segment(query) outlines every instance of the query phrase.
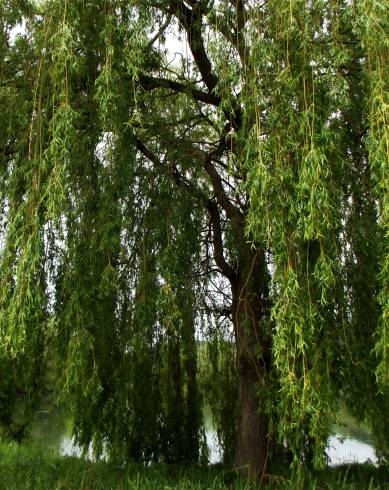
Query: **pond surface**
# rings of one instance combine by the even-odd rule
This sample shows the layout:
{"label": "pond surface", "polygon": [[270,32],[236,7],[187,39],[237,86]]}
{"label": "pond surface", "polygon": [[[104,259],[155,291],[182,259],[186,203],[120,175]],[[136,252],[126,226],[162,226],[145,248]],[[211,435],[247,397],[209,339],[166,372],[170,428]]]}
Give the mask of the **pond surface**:
{"label": "pond surface", "polygon": [[[361,463],[368,461],[376,464],[377,460],[372,442],[371,437],[367,429],[359,426],[348,416],[344,417],[339,417],[347,420],[343,424],[334,426],[334,434],[329,437],[327,453],[329,457],[331,466],[356,462]],[[72,421],[64,412],[58,409],[53,409],[49,410],[42,410],[37,413],[32,432],[33,439],[53,448],[58,448],[60,454],[65,455],[72,455],[79,456],[81,453],[80,447],[76,446],[72,437]],[[217,441],[216,433],[210,422],[206,429],[206,436],[209,449],[209,455],[210,463],[216,463],[220,461],[221,457],[219,445]]]}
{"label": "pond surface", "polygon": [[[330,436],[328,441],[327,452],[329,459],[329,465],[334,466],[351,463],[362,463],[366,462],[377,463],[377,458],[372,443],[365,438],[361,439],[350,437],[345,434],[341,434],[340,432],[336,432],[335,434]],[[208,429],[206,433],[207,441],[209,449],[210,463],[218,463],[221,459],[220,448],[217,441],[216,432],[212,429]]]}

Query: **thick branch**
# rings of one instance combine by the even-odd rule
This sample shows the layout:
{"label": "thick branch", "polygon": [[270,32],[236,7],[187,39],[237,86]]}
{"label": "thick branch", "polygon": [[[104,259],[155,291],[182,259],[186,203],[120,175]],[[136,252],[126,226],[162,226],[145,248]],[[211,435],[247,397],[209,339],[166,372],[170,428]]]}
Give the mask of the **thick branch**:
{"label": "thick branch", "polygon": [[238,207],[235,206],[228,197],[224,188],[222,179],[213,163],[213,161],[221,157],[227,148],[227,141],[228,131],[230,127],[229,123],[227,123],[224,128],[217,148],[213,151],[209,153],[202,152],[199,150],[204,159],[204,168],[209,177],[218,202],[225,212],[228,218],[238,220],[239,222],[243,222],[244,218]]}
{"label": "thick branch", "polygon": [[244,5],[244,0],[234,0],[235,5],[236,9],[237,24],[237,28],[236,35],[239,55],[243,63],[245,62],[246,50],[246,44],[243,31],[246,23],[246,15]]}
{"label": "thick branch", "polygon": [[239,210],[230,200],[225,192],[222,180],[218,172],[212,162],[212,157],[208,156],[210,157],[205,158],[204,164],[204,168],[208,175],[211,181],[212,186],[217,200],[220,205],[224,210],[226,214],[229,219],[236,219],[240,222],[244,221],[243,220],[243,216]]}
{"label": "thick branch", "polygon": [[[204,203],[208,202],[208,197],[197,187],[189,182],[183,180],[176,166],[172,164],[167,170],[174,181],[177,187],[185,188],[191,196],[199,200]],[[151,162],[153,163],[155,167],[160,168],[162,163],[158,155],[154,154],[150,149],[146,147],[144,143],[134,134],[133,136],[136,148]]]}
{"label": "thick branch", "polygon": [[211,220],[213,234],[214,258],[217,265],[225,276],[230,279],[233,278],[235,273],[233,268],[228,263],[225,259],[223,251],[224,249],[223,243],[221,226],[220,219],[220,214],[216,203],[209,199],[206,204]]}
{"label": "thick branch", "polygon": [[217,84],[218,80],[216,76],[213,72],[211,62],[207,55],[202,36],[202,13],[201,9],[190,9],[185,5],[183,1],[177,0],[169,0],[169,4],[174,14],[188,33],[188,42],[194,59],[204,82],[210,93],[214,90]]}
{"label": "thick branch", "polygon": [[217,31],[222,34],[229,43],[239,52],[237,41],[236,43],[236,37],[234,31],[229,29],[226,24],[224,20],[217,15],[215,11],[212,11],[208,18],[208,23]]}
{"label": "thick branch", "polygon": [[[202,22],[203,16],[209,13],[210,9],[208,2],[204,0],[187,2],[192,8],[188,7],[183,0],[168,0],[162,3],[158,2],[158,8],[169,14],[174,15],[186,31],[188,39],[188,43],[197,67],[209,92],[209,96],[205,96],[204,92],[189,88],[177,82],[172,83],[178,83],[175,89],[168,81],[171,89],[191,94],[197,100],[212,104],[217,106],[221,104],[221,98],[213,93],[218,82],[218,78],[213,70],[211,61],[207,54],[202,35],[203,24]],[[231,123],[235,130],[239,130],[242,123],[242,112],[237,101],[235,102],[231,110],[223,109],[225,116]],[[230,102],[234,97],[228,97]]]}
{"label": "thick branch", "polygon": [[226,213],[228,219],[234,220],[243,223],[244,219],[243,215],[237,206],[232,203],[225,191],[222,178],[220,175],[213,162],[219,159],[227,149],[227,136],[226,131],[230,126],[228,122],[224,129],[222,136],[216,149],[208,153],[195,146],[192,142],[186,141],[181,146],[188,149],[188,153],[203,162],[203,166],[210,180],[213,191],[218,203]]}
{"label": "thick branch", "polygon": [[162,36],[169,25],[171,21],[171,15],[168,15],[168,16],[164,23],[160,28],[153,38],[149,41],[148,46],[148,48],[151,48],[156,41]]}
{"label": "thick branch", "polygon": [[184,93],[190,96],[196,100],[202,102],[216,106],[220,106],[221,98],[213,94],[208,93],[194,88],[189,85],[187,85],[171,80],[157,77],[153,77],[142,75],[139,80],[141,86],[146,90],[152,90],[158,88],[165,88],[170,89],[176,92]]}
{"label": "thick branch", "polygon": [[[173,165],[171,175],[178,188],[179,186],[187,189],[191,196],[200,200],[205,206],[209,213],[212,225],[214,253],[214,258],[217,265],[225,276],[230,279],[234,277],[235,271],[225,259],[223,252],[224,248],[221,228],[220,215],[217,204],[206,196],[201,190],[187,182],[183,181],[179,173],[177,168]],[[135,144],[138,150],[157,167],[161,165],[161,162],[157,155],[150,151],[136,135],[134,135]]]}

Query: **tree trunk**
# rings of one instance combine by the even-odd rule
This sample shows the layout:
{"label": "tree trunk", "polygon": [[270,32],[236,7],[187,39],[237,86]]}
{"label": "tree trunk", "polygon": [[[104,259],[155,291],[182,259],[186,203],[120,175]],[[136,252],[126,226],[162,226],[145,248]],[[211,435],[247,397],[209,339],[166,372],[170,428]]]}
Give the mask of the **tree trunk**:
{"label": "tree trunk", "polygon": [[265,258],[262,252],[255,253],[246,249],[239,263],[239,271],[235,279],[232,283],[232,294],[233,298],[232,311],[237,350],[237,364],[239,384],[239,409],[234,466],[243,477],[256,480],[264,484],[267,476],[268,449],[269,445],[268,434],[268,417],[263,410],[263,404],[258,396],[259,386],[264,386],[266,375],[270,367],[271,352],[269,338],[269,334],[263,321],[266,314],[268,299],[268,275],[265,264]]}

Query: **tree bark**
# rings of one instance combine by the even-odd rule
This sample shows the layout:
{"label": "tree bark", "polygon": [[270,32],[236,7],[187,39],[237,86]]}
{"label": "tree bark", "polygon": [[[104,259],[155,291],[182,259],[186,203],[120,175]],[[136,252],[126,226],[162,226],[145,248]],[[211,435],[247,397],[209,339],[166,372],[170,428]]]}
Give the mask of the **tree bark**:
{"label": "tree bark", "polygon": [[269,443],[268,434],[269,422],[259,395],[259,386],[264,386],[266,375],[270,367],[271,355],[269,335],[263,322],[267,312],[268,296],[268,274],[266,269],[264,253],[251,251],[244,247],[239,264],[237,277],[232,282],[232,311],[237,350],[237,364],[239,384],[239,411],[234,462],[234,466],[243,477],[256,480],[261,484],[265,483],[267,476],[268,451]]}

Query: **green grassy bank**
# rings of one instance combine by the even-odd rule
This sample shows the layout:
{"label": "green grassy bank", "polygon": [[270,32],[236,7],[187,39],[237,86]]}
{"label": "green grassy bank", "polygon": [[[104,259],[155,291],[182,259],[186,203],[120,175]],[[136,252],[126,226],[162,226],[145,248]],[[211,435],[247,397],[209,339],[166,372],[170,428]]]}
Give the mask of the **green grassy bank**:
{"label": "green grassy bank", "polygon": [[[125,490],[179,490],[191,489],[198,490],[216,490],[223,489],[238,490],[256,488],[237,478],[233,472],[225,470],[219,466],[200,468],[180,466],[162,466],[156,465],[146,468],[135,465],[129,465],[125,468],[103,462],[95,463],[74,457],[63,457],[35,443],[27,443],[20,445],[13,443],[0,443],[0,490],[60,490],[76,489],[91,490]],[[304,489],[364,490],[389,489],[389,468],[376,468],[366,465],[355,465],[348,467],[329,469],[322,473],[308,476]],[[303,489],[303,484],[293,484],[286,476],[277,475],[267,487],[277,489]]]}

